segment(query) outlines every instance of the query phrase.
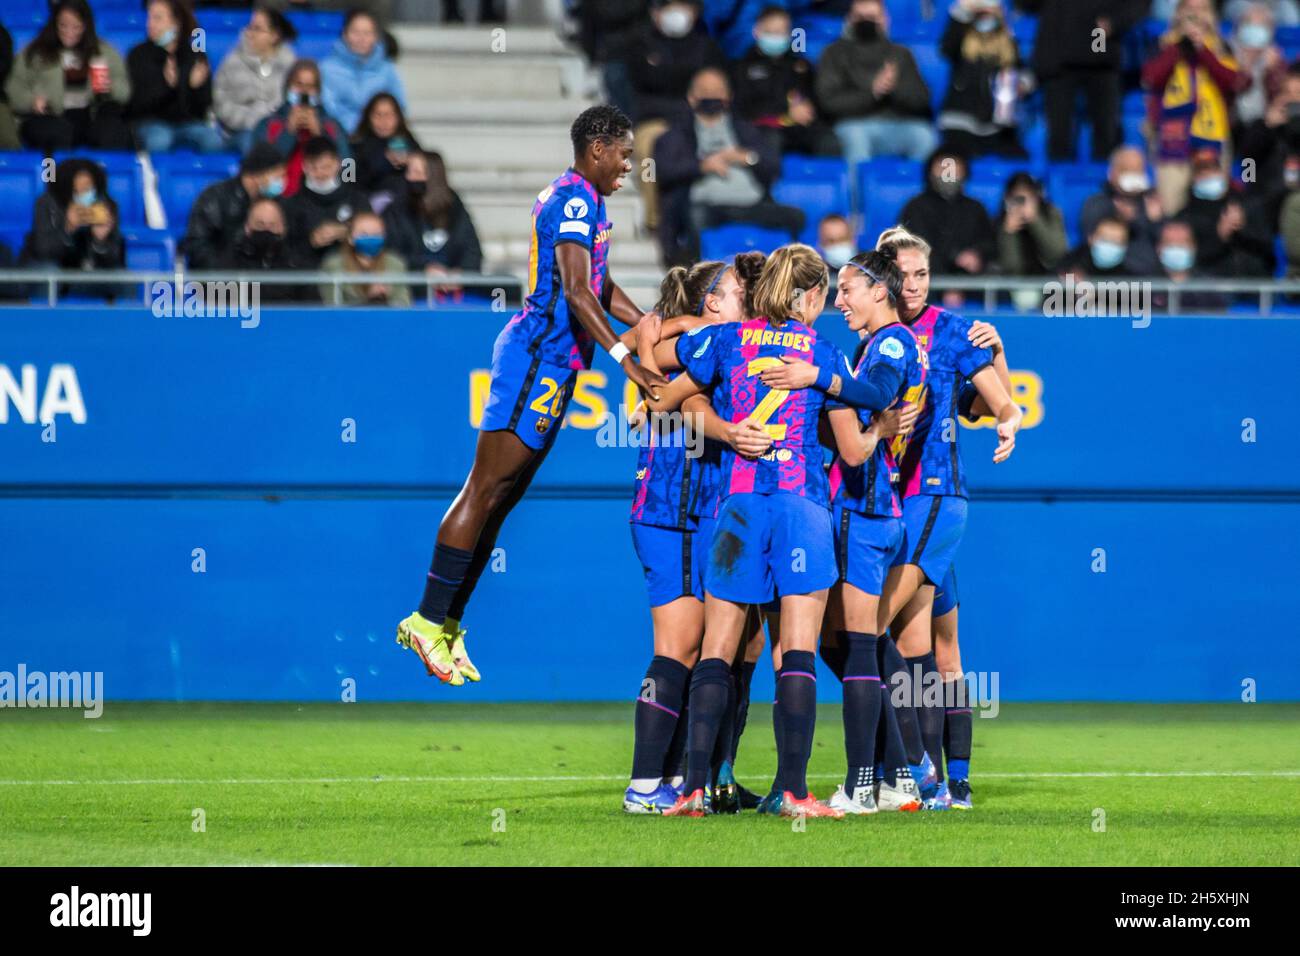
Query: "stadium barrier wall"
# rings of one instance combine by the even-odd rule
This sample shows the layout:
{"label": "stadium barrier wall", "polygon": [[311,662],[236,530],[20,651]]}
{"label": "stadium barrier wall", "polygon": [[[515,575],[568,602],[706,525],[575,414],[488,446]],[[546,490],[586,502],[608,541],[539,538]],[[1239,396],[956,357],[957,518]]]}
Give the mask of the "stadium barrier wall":
{"label": "stadium barrier wall", "polygon": [[[393,644],[392,626],[417,602],[438,521],[469,467],[494,336],[508,315],[488,310],[264,310],[255,328],[232,318],[157,318],[144,309],[32,309],[0,313],[0,671],[102,671],[109,699],[339,699],[349,688],[358,699],[632,699],[649,655],[649,614],[626,522],[636,453],[605,420],[625,390],[617,369],[602,355],[580,383],[563,430],[530,495],[508,522],[466,621],[484,682],[450,696]],[[1009,464],[993,466],[991,430],[961,427],[972,497],[968,534],[958,557],[963,663],[1004,700],[1240,700],[1245,687],[1262,700],[1300,699],[1300,665],[1292,613],[1300,523],[1300,441],[1286,356],[1300,355],[1300,320],[1161,319],[1137,329],[1126,320],[998,316],[1028,425]],[[827,314],[818,327],[848,349],[854,341],[838,315]],[[764,663],[754,695],[769,699],[773,682]],[[822,697],[837,698],[834,679],[826,679]]]}

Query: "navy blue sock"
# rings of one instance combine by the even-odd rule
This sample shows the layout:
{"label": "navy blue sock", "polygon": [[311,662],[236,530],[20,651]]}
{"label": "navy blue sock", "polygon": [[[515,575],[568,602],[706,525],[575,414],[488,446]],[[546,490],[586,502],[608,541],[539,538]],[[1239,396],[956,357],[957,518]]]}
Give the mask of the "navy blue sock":
{"label": "navy blue sock", "polygon": [[736,674],[737,680],[737,693],[735,727],[729,759],[735,765],[740,740],[746,726],[752,680],[756,667],[756,663],[750,662],[742,662]]}
{"label": "navy blue sock", "polygon": [[849,653],[849,649],[843,636],[847,632],[839,631],[837,633],[840,643],[834,646],[828,645],[824,640],[819,645],[819,655],[828,668],[835,675],[838,680],[843,681],[845,673],[845,667]]}
{"label": "navy blue sock", "polygon": [[432,623],[441,625],[446,619],[449,606],[462,584],[473,557],[471,552],[437,543],[419,610],[420,615]]}
{"label": "navy blue sock", "polygon": [[896,708],[892,706],[887,697],[887,691],[882,690],[876,752],[881,763],[878,767],[879,777],[891,786],[896,786],[899,773],[910,779],[907,756],[899,727]]}
{"label": "navy blue sock", "polygon": [[634,755],[631,776],[634,780],[661,777],[667,752],[680,718],[684,688],[691,672],[684,664],[667,657],[654,656],[649,664],[636,705],[634,724]]}
{"label": "navy blue sock", "polygon": [[[944,708],[942,700],[934,701],[934,696],[940,689],[937,666],[934,654],[931,650],[925,654],[905,659],[909,673],[914,682],[916,710],[923,748],[933,758],[938,754],[940,759],[935,761],[938,778],[941,782],[944,778],[942,763],[942,748],[944,721]],[[935,688],[927,695],[926,688]],[[919,671],[920,680],[916,679]]]}
{"label": "navy blue sock", "polygon": [[691,683],[691,703],[687,741],[688,759],[684,793],[689,794],[709,786],[710,763],[719,729],[727,708],[730,682],[730,664],[720,658],[708,658],[700,661],[695,667]]}
{"label": "navy blue sock", "polygon": [[496,541],[496,534],[488,535],[484,533],[476,547],[471,561],[467,567],[461,583],[449,603],[446,616],[459,622],[462,618],[467,604],[472,595],[483,572],[495,549]]}
{"label": "navy blue sock", "polygon": [[906,754],[907,762],[911,765],[919,765],[925,753],[913,696],[916,690],[905,662],[894,641],[883,634],[877,644],[880,673],[884,679],[884,692],[893,708]]}
{"label": "navy blue sock", "polygon": [[686,771],[686,743],[689,724],[690,704],[690,682],[689,674],[683,689],[682,704],[679,717],[665,757],[662,777],[666,782],[678,777],[684,778]]}
{"label": "navy blue sock", "polygon": [[736,713],[737,685],[734,669],[729,667],[727,677],[727,694],[726,705],[719,725],[712,756],[710,779],[715,785],[719,768],[724,761],[729,761],[734,735]]}
{"label": "navy blue sock", "polygon": [[961,678],[944,683],[945,720],[944,735],[944,750],[949,780],[968,780],[972,737],[972,712],[968,702],[966,681]]}
{"label": "navy blue sock", "polygon": [[783,791],[782,784],[782,757],[784,750],[784,734],[781,716],[779,670],[772,711],[772,717],[774,736],[777,758],[777,767],[771,790],[779,794]]}
{"label": "navy blue sock", "polygon": [[874,778],[877,729],[881,714],[881,682],[876,654],[877,637],[871,634],[840,631],[838,635],[841,645],[847,648],[843,682],[843,718],[848,771],[845,782],[845,790],[852,797],[858,787],[871,789]]}
{"label": "navy blue sock", "polygon": [[780,775],[782,787],[797,799],[807,798],[806,771],[812,747],[816,716],[816,695],[815,654],[807,651],[788,651],[783,653],[782,667],[778,677],[779,697],[777,706],[781,709],[783,737]]}

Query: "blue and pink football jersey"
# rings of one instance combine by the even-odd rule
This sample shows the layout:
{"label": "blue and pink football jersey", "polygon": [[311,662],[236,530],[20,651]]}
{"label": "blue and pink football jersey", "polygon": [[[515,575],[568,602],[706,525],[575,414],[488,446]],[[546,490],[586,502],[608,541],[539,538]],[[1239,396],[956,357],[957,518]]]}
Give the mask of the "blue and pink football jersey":
{"label": "blue and pink football jersey", "polygon": [[[837,456],[829,475],[831,497],[836,504],[860,514],[898,517],[902,515],[901,503],[896,487],[899,477],[899,465],[908,444],[908,436],[900,435],[878,443],[872,455],[864,465],[849,468]],[[853,374],[859,380],[865,379],[871,368],[879,364],[891,365],[900,373],[901,381],[896,398],[903,403],[915,403],[923,400],[927,375],[926,357],[913,330],[902,323],[895,323],[878,330],[867,342]],[[858,413],[863,425],[869,425],[872,413],[861,408]]]}
{"label": "blue and pink football jersey", "polygon": [[[692,457],[680,427],[671,430],[656,423],[653,415],[641,433],[631,513],[631,523],[686,530],[693,524],[690,510],[702,472],[702,459],[698,456]],[[661,422],[676,422],[680,419],[664,417]],[[670,380],[680,373],[669,373]]]}
{"label": "blue and pink football jersey", "polygon": [[925,405],[900,463],[900,489],[904,499],[918,494],[966,496],[966,481],[958,444],[959,398],[963,384],[993,361],[992,350],[977,348],[970,343],[968,335],[972,322],[949,311],[930,305],[909,325],[919,344],[927,352],[929,367]]}
{"label": "blue and pink football jersey", "polygon": [[737,422],[749,417],[766,427],[774,440],[768,452],[758,460],[745,459],[729,447],[722,448],[719,472],[719,498],[745,493],[789,493],[809,498],[828,508],[829,493],[818,434],[818,419],[828,397],[816,389],[783,390],[767,388],[758,377],[764,369],[779,364],[785,355],[851,374],[847,358],[834,344],[820,338],[812,328],[790,319],[775,327],[762,317],[743,322],[697,328],[678,339],[677,354],[684,369],[701,387],[712,388],[712,407],[726,421]]}
{"label": "blue and pink football jersey", "polygon": [[556,254],[557,245],[567,242],[579,243],[591,253],[591,290],[600,299],[605,282],[612,225],[607,219],[605,201],[592,184],[571,168],[540,193],[533,207],[529,257],[528,288],[523,309],[512,318],[506,327],[511,340],[527,347],[544,362],[572,369],[590,368],[595,343],[576,317],[571,315],[564,295]]}

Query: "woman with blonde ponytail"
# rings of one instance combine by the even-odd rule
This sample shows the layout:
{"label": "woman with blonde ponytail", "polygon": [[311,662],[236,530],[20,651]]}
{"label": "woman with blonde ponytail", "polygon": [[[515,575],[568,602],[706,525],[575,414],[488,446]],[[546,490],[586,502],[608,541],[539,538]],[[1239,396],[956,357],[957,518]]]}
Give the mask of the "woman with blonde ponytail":
{"label": "woman with blonde ponytail", "polygon": [[[837,580],[827,483],[818,436],[819,419],[827,404],[827,394],[809,388],[793,392],[765,387],[759,373],[793,356],[848,375],[847,357],[811,328],[824,306],[829,278],[826,265],[811,247],[795,243],[772,252],[748,295],[754,312],[743,322],[696,328],[676,342],[677,358],[685,371],[647,403],[653,411],[672,411],[688,398],[712,387],[712,408],[723,421],[763,427],[771,438],[771,448],[754,460],[724,447],[720,464],[719,507],[704,571],[705,631],[700,657],[691,680],[687,773],[682,795],[669,815],[703,816],[713,751],[730,704],[731,668],[745,630],[748,606],[780,598],[782,666],[778,676],[777,709],[782,730],[778,775],[780,795],[771,808],[784,816],[843,817],[807,792],[806,772],[815,721],[815,651],[829,587]],[[828,416],[856,420],[852,408],[829,409]]]}

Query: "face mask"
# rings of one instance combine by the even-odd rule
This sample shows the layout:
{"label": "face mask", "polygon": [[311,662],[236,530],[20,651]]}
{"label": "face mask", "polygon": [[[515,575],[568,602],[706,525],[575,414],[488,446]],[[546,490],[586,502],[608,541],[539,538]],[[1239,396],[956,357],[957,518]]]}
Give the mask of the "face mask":
{"label": "face mask", "polygon": [[1116,185],[1119,191],[1128,194],[1144,193],[1150,189],[1150,183],[1146,173],[1130,172],[1119,175]]}
{"label": "face mask", "polygon": [[696,112],[704,116],[717,116],[725,112],[727,105],[726,101],[718,98],[707,98],[699,100],[695,108]]}
{"label": "face mask", "polygon": [[249,242],[253,250],[258,254],[263,256],[278,249],[282,241],[282,237],[269,230],[251,230],[248,235]]}
{"label": "face mask", "polygon": [[93,189],[86,192],[78,193],[74,196],[74,200],[77,205],[87,207],[93,205],[97,200],[97,192]]}
{"label": "face mask", "polygon": [[1124,260],[1127,250],[1127,246],[1104,240],[1097,240],[1090,245],[1091,258],[1098,269],[1111,269],[1116,267]]}
{"label": "face mask", "polygon": [[285,187],[285,182],[283,177],[278,177],[269,181],[262,186],[261,193],[263,196],[276,197],[282,195]]}
{"label": "face mask", "polygon": [[325,195],[331,194],[339,188],[340,182],[335,176],[329,179],[323,180],[317,180],[310,178],[305,178],[305,185],[311,191],[318,194]]}
{"label": "face mask", "polygon": [[670,9],[663,12],[659,19],[659,28],[667,37],[678,38],[686,36],[692,29],[694,25],[694,17],[690,12],[679,9]]}
{"label": "face mask", "polygon": [[953,199],[960,195],[964,184],[961,180],[946,181],[941,177],[931,177],[931,185],[935,192],[945,199]]}
{"label": "face mask", "polygon": [[1212,201],[1220,199],[1226,194],[1227,188],[1226,178],[1220,176],[1196,180],[1193,185],[1192,190],[1195,197],[1204,200]]}
{"label": "face mask", "polygon": [[176,29],[170,29],[154,41],[157,46],[161,47],[165,47],[172,43],[176,38]]}
{"label": "face mask", "polygon": [[379,255],[383,251],[385,240],[383,236],[379,236],[367,235],[354,238],[353,245],[357,253],[373,258]]}
{"label": "face mask", "polygon": [[832,269],[837,270],[843,268],[855,253],[855,246],[851,243],[837,243],[826,246],[823,250],[823,258]]}
{"label": "face mask", "polygon": [[1161,263],[1168,272],[1177,273],[1189,271],[1193,265],[1194,257],[1191,249],[1183,246],[1164,246],[1159,251],[1159,258]]}
{"label": "face mask", "polygon": [[759,50],[765,55],[771,57],[778,57],[784,55],[790,48],[791,42],[789,36],[782,34],[760,34],[757,38],[756,43]]}
{"label": "face mask", "polygon": [[1262,24],[1256,23],[1244,24],[1237,33],[1238,40],[1243,47],[1254,50],[1265,48],[1269,45],[1273,37],[1272,31]]}
{"label": "face mask", "polygon": [[874,20],[856,21],[852,27],[853,36],[860,41],[867,42],[871,42],[880,38],[880,28],[878,23]]}
{"label": "face mask", "polygon": [[977,32],[986,34],[992,32],[998,28],[1000,20],[996,16],[986,15],[975,18],[974,27]]}

